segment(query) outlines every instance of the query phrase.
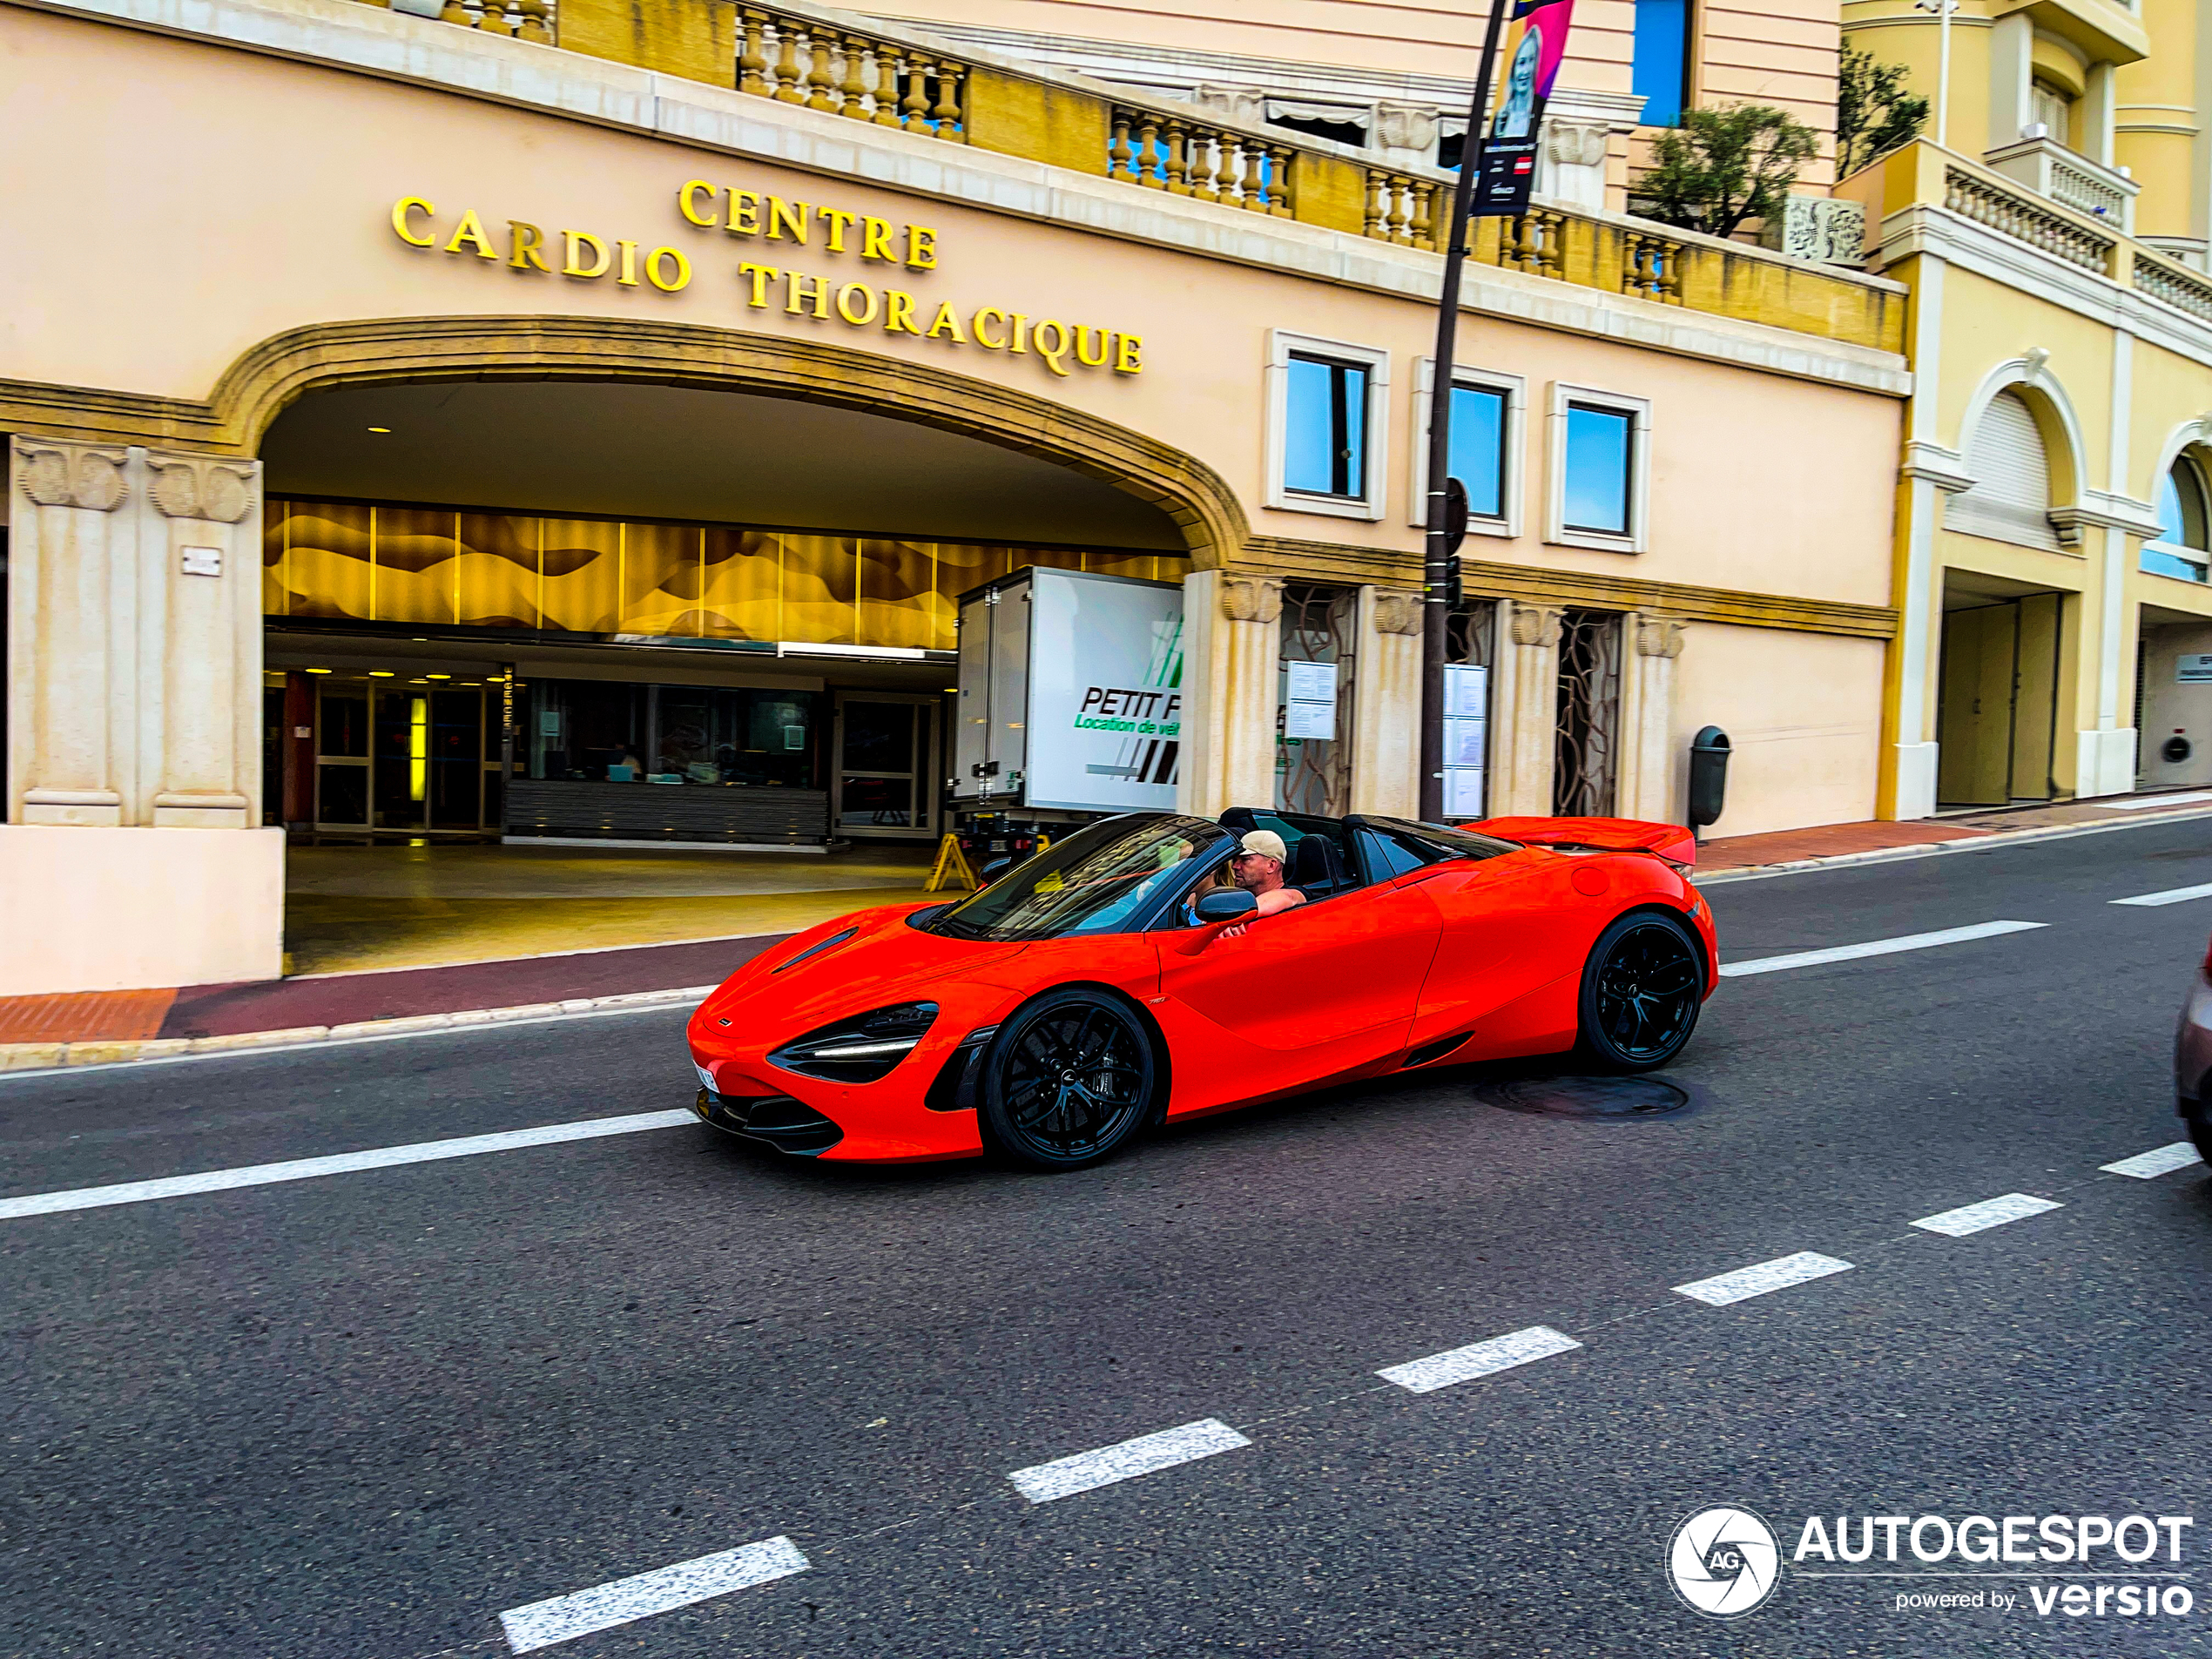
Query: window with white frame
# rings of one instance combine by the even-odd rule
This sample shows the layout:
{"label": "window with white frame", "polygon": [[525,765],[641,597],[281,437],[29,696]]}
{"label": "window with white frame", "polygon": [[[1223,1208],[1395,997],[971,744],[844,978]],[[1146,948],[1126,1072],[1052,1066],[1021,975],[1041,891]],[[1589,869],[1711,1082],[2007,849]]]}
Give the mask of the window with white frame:
{"label": "window with white frame", "polygon": [[1560,544],[1626,552],[1642,552],[1647,542],[1649,401],[1556,382],[1553,388],[1550,417],[1547,540]]}
{"label": "window with white frame", "polygon": [[[1470,533],[1510,537],[1521,534],[1521,479],[1525,383],[1521,377],[1469,368],[1454,369],[1449,431],[1449,475],[1458,477],[1467,492]],[[1412,428],[1414,435],[1408,522],[1426,525],[1430,418],[1434,360],[1423,357],[1418,366]]]}
{"label": "window with white frame", "polygon": [[2160,536],[2141,546],[2140,563],[2144,571],[2201,583],[2208,581],[2208,565],[2212,563],[2212,490],[2208,490],[2204,471],[2194,456],[2186,452],[2177,457],[2159,482],[2156,504],[2161,527]]}
{"label": "window with white frame", "polygon": [[1383,516],[1385,417],[1388,354],[1375,348],[1276,331],[1270,337],[1270,434],[1266,499],[1269,507],[1368,519]]}

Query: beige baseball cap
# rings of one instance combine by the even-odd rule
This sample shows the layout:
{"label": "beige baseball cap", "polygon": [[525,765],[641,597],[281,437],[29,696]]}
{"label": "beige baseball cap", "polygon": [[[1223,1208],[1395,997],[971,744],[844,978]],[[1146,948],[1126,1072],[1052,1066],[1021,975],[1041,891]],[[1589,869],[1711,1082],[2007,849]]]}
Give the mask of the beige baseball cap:
{"label": "beige baseball cap", "polygon": [[1239,853],[1265,856],[1287,865],[1288,848],[1280,834],[1266,830],[1256,830],[1244,833],[1239,844]]}

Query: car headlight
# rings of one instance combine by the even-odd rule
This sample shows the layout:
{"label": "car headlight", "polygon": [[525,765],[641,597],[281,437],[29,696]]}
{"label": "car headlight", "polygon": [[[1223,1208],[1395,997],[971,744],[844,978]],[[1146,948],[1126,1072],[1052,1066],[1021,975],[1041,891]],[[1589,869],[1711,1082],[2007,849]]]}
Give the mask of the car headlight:
{"label": "car headlight", "polygon": [[806,1076],[841,1082],[869,1082],[887,1076],[924,1037],[938,1015],[936,1003],[914,1002],[881,1008],[819,1028],[772,1052],[768,1058],[775,1064]]}

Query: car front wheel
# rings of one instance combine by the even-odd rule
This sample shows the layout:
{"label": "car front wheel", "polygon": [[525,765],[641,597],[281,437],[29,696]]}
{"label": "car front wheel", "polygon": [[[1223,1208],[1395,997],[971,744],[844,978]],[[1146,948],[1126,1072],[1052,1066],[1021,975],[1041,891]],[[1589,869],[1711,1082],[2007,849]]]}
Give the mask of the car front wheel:
{"label": "car front wheel", "polygon": [[1600,934],[1587,961],[1581,991],[1580,1041],[1583,1053],[1611,1070],[1643,1071],[1662,1067],[1679,1054],[1695,1028],[1702,1001],[1704,974],[1702,950],[1686,926],[1664,913],[1638,912],[1617,919]]}
{"label": "car front wheel", "polygon": [[1033,1169],[1059,1170],[1081,1167],[1101,1160],[1133,1138],[1150,1118],[1158,1077],[1155,1053],[1148,1033],[1127,1005],[1099,991],[1069,988],[1045,994],[1025,1005],[1001,1025],[986,1061],[979,1113],[988,1144],[1011,1161]]}

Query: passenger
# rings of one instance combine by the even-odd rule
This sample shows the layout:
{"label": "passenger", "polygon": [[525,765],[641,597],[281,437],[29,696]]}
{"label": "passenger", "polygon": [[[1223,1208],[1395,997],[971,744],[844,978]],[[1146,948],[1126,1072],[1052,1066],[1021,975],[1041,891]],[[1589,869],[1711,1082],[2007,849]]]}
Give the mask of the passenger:
{"label": "passenger", "polygon": [[[1254,894],[1258,907],[1255,917],[1274,914],[1307,903],[1306,894],[1285,884],[1288,850],[1282,838],[1272,831],[1257,830],[1244,834],[1231,866],[1236,885]],[[1223,938],[1241,937],[1249,924],[1240,921],[1223,930]]]}

